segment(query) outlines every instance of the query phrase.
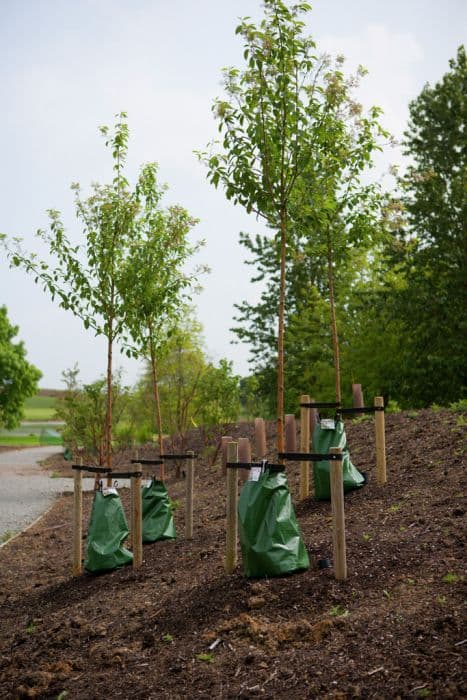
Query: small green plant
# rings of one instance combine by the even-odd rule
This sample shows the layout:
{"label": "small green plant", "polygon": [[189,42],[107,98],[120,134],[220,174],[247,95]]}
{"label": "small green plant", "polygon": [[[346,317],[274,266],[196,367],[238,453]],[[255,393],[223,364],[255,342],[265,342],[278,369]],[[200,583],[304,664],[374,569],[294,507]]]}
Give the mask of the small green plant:
{"label": "small green plant", "polygon": [[0,544],[4,543],[10,540],[16,533],[17,532],[12,530],[8,530],[6,531],[0,535]]}
{"label": "small green plant", "polygon": [[467,413],[467,399],[461,399],[455,402],[454,402],[449,405],[450,410],[455,411],[466,411]]}
{"label": "small green plant", "polygon": [[56,471],[54,471],[50,474],[50,478],[53,479],[60,478],[60,473]]}
{"label": "small green plant", "polygon": [[396,503],[398,504],[393,504],[389,507],[388,511],[391,513],[395,513],[399,511],[401,509],[402,505],[401,503]]}
{"label": "small green plant", "polygon": [[366,541],[371,541],[373,536],[369,533],[363,533],[362,538]]}
{"label": "small green plant", "polygon": [[399,529],[401,532],[405,532],[407,529],[407,527],[403,525],[402,524],[399,528]]}
{"label": "small green plant", "polygon": [[437,601],[438,603],[443,605],[446,604],[447,600],[446,596],[442,595],[441,595],[437,597]]}
{"label": "small green plant", "polygon": [[167,633],[163,635],[162,640],[163,642],[168,643],[172,643],[174,639],[174,637],[169,633]]}
{"label": "small green plant", "polygon": [[418,415],[418,411],[410,411],[407,413],[407,417],[410,418],[416,418]]}
{"label": "small green plant", "polygon": [[208,663],[213,663],[214,661],[214,655],[211,651],[207,653],[200,653],[196,655],[197,660],[202,661]]}
{"label": "small green plant", "polygon": [[391,597],[391,593],[388,590],[384,589],[383,590],[383,595],[388,599],[392,598]]}
{"label": "small green plant", "polygon": [[344,609],[341,605],[337,605],[332,607],[329,611],[329,615],[331,616],[338,617],[347,617],[351,614],[350,613],[348,609]]}
{"label": "small green plant", "polygon": [[37,626],[34,622],[30,622],[26,628],[26,633],[30,634],[34,634],[37,630]]}
{"label": "small green plant", "polygon": [[415,579],[411,578],[407,578],[406,580],[409,585],[415,585],[416,582]]}
{"label": "small green plant", "polygon": [[169,496],[169,505],[172,511],[175,511],[179,509],[181,504],[179,499],[172,500]]}
{"label": "small green plant", "polygon": [[66,690],[62,690],[57,696],[56,700],[63,700],[69,695],[69,691]]}
{"label": "small green plant", "polygon": [[449,584],[456,583],[460,581],[463,581],[464,577],[462,575],[458,575],[452,572],[448,572],[444,577],[443,575],[442,581]]}
{"label": "small green plant", "polygon": [[430,409],[434,412],[439,412],[444,409],[443,408],[443,407],[436,403],[433,403],[430,407]]}
{"label": "small green plant", "polygon": [[387,413],[397,413],[401,412],[401,409],[396,400],[390,399],[385,409]]}
{"label": "small green plant", "polygon": [[373,416],[363,414],[359,416],[354,418],[352,422],[354,423],[352,424],[359,424],[373,420]]}
{"label": "small green plant", "polygon": [[431,691],[430,688],[423,688],[418,691],[417,696],[420,698],[428,697],[431,695]]}

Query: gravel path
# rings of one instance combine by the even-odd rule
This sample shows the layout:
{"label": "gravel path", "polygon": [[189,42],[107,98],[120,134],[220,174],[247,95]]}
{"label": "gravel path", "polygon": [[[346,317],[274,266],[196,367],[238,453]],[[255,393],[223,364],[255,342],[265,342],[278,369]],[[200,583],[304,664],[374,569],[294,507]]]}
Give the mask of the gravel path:
{"label": "gravel path", "polygon": [[[64,451],[62,446],[46,446],[0,452],[0,544],[6,532],[15,533],[22,530],[46,511],[56,496],[73,488],[72,480],[65,478],[51,478],[50,472],[44,472],[38,464],[50,455]],[[83,488],[92,488],[93,479],[83,479]]]}

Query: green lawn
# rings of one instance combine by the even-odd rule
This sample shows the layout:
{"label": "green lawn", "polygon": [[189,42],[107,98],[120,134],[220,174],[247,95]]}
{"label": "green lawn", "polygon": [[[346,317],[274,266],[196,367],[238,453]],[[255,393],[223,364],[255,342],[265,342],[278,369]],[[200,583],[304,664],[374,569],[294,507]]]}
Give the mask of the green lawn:
{"label": "green lawn", "polygon": [[57,400],[55,397],[41,396],[37,395],[26,400],[24,413],[25,413],[24,419],[30,421],[42,421],[53,420],[55,416],[55,409]]}
{"label": "green lawn", "polygon": [[40,446],[40,435],[0,435],[0,446],[22,447],[23,446]]}

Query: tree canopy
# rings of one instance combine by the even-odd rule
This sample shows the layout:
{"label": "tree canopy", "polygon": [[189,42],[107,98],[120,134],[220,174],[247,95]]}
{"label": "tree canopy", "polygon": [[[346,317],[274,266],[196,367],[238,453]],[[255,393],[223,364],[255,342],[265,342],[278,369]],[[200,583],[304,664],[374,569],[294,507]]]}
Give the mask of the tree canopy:
{"label": "tree canopy", "polygon": [[10,429],[14,428],[20,423],[23,416],[23,407],[25,399],[37,393],[38,382],[42,375],[39,369],[27,361],[25,348],[22,341],[14,342],[20,328],[11,324],[8,318],[6,306],[1,306],[0,311],[0,425]]}

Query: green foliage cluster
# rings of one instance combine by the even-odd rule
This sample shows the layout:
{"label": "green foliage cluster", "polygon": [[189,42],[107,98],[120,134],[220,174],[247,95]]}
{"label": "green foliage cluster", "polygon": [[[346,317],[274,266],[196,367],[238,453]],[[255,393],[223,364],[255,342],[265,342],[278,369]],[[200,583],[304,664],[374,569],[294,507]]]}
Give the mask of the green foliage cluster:
{"label": "green foliage cluster", "polygon": [[[466,207],[465,187],[466,177],[465,143],[467,74],[465,49],[461,47],[447,74],[433,88],[427,85],[410,106],[410,122],[404,138],[405,153],[413,159],[405,175],[398,179],[398,195],[381,193],[378,188],[360,184],[359,175],[377,143],[376,136],[383,136],[373,114],[364,126],[354,114],[359,109],[351,97],[351,81],[341,91],[341,143],[345,145],[345,161],[349,163],[355,143],[355,164],[346,175],[346,166],[334,156],[330,177],[325,160],[332,148],[321,157],[318,152],[315,171],[305,171],[299,180],[310,196],[298,200],[286,269],[285,410],[295,412],[299,394],[308,393],[318,400],[331,400],[336,362],[332,339],[329,286],[326,277],[326,242],[332,241],[336,316],[340,339],[340,368],[343,379],[343,402],[350,402],[350,383],[361,382],[366,396],[383,395],[394,408],[421,407],[434,403],[446,405],[466,395],[466,325],[467,291],[464,272],[467,268]],[[252,282],[263,283],[259,303],[237,303],[237,324],[233,329],[240,341],[250,343],[253,380],[270,416],[277,409],[273,386],[277,377],[275,311],[274,304],[278,291],[278,245],[274,237],[240,234],[240,241],[250,254],[247,263],[253,267]],[[331,70],[324,82],[335,79]]]}
{"label": "green foliage cluster", "polygon": [[[58,400],[56,412],[57,418],[64,421],[65,425],[62,431],[63,443],[74,452],[80,449],[84,449],[86,453],[93,456],[99,464],[103,464],[105,456],[106,423],[107,409],[107,388],[106,379],[102,378],[89,384],[82,384],[79,380],[79,369],[77,365],[61,373],[65,384],[65,391],[63,397]],[[121,378],[117,371],[113,381],[112,400],[112,409],[113,431],[117,430],[120,424],[125,418],[130,395],[129,389],[122,385]]]}
{"label": "green foliage cluster", "polygon": [[18,426],[23,416],[24,401],[29,397],[33,396],[37,391],[38,382],[42,373],[26,359],[26,351],[23,343],[14,340],[18,333],[18,327],[11,324],[8,318],[6,307],[2,306],[0,310],[0,427],[11,429]]}
{"label": "green foliage cluster", "polygon": [[[221,358],[217,366],[207,358],[203,347],[202,328],[187,308],[185,318],[172,333],[165,343],[158,362],[159,376],[159,392],[164,433],[183,439],[189,429],[198,426],[208,428],[217,424],[237,420],[240,412],[240,378],[233,373],[231,362]],[[151,426],[154,407],[151,372],[150,366],[139,384],[130,410],[132,422]]]}

